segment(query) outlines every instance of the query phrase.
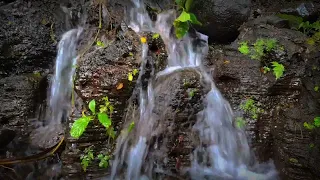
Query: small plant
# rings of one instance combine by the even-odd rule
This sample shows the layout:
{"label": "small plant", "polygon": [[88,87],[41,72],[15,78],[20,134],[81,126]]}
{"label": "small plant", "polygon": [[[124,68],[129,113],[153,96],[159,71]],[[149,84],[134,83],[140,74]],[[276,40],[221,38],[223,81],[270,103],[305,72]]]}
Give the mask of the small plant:
{"label": "small plant", "polygon": [[238,49],[242,54],[247,55],[250,53],[250,48],[249,50],[248,42],[246,41],[242,42],[240,42],[240,47]]}
{"label": "small plant", "polygon": [[304,125],[305,129],[310,130],[314,130],[312,129],[319,128],[320,126],[320,115],[319,117],[315,117],[313,123],[304,122],[303,127]]}
{"label": "small plant", "polygon": [[258,116],[258,114],[263,112],[263,110],[255,105],[255,103],[253,99],[248,99],[248,100],[240,105],[240,109],[244,110],[246,113],[250,114],[251,118],[255,120],[257,120]]}
{"label": "small plant", "polygon": [[82,167],[85,172],[86,172],[87,168],[89,165],[90,164],[91,164],[94,159],[94,156],[93,151],[91,147],[88,147],[90,148],[86,148],[84,151],[84,154],[80,156],[81,164]]}
{"label": "small plant", "polygon": [[105,47],[105,45],[102,41],[98,40],[96,44],[97,44],[97,46],[101,47]]}
{"label": "small plant", "polygon": [[188,94],[188,95],[191,100],[192,96],[193,98],[194,96],[197,91],[197,89],[191,89]]}
{"label": "small plant", "polygon": [[128,79],[130,82],[133,81],[133,77],[137,75],[139,72],[139,70],[137,69],[133,69],[133,71],[128,73]]}
{"label": "small plant", "polygon": [[315,92],[319,92],[319,86],[315,86],[314,89]]}
{"label": "small plant", "polygon": [[102,168],[107,168],[109,165],[109,161],[110,157],[111,156],[107,155],[100,154],[97,156],[100,161],[99,163],[99,167]]}
{"label": "small plant", "polygon": [[133,122],[135,121],[131,122],[128,128],[128,132],[130,133],[134,128],[135,126],[135,122]]}
{"label": "small plant", "polygon": [[[262,59],[266,59],[266,55],[272,51],[279,49],[283,51],[283,47],[279,45],[276,39],[272,39],[258,38],[255,43],[250,47],[247,41],[240,42],[239,45],[238,49],[240,53],[250,56],[251,59],[261,61]],[[285,70],[284,66],[281,64],[275,61],[273,61],[272,63],[271,61],[273,73],[275,75],[276,79],[279,79],[283,74]],[[262,67],[262,72],[265,73],[269,72],[270,70],[271,69],[267,66]]]}
{"label": "small plant", "polygon": [[173,24],[175,28],[175,33],[177,38],[179,39],[183,37],[189,30],[190,26],[190,22],[192,24],[202,25],[197,19],[195,15],[194,14],[189,12],[190,11],[193,0],[176,0],[176,4],[178,5],[179,10],[183,10],[182,11],[179,17],[175,20]]}
{"label": "small plant", "polygon": [[107,133],[110,137],[115,138],[115,133],[113,129],[111,120],[107,114],[108,112],[111,118],[111,116],[113,112],[113,107],[109,101],[107,96],[101,99],[104,101],[104,104],[100,106],[99,112],[96,112],[96,104],[95,100],[91,100],[89,103],[89,108],[91,112],[91,115],[86,116],[84,112],[82,113],[82,117],[76,120],[73,124],[71,128],[70,135],[74,138],[78,138],[83,134],[87,127],[90,121],[96,119],[107,129]]}
{"label": "small plant", "polygon": [[276,79],[280,79],[278,78],[282,77],[283,73],[285,70],[284,66],[283,65],[278,63],[279,62],[272,62],[273,70],[272,68],[273,72],[274,76],[275,74]]}
{"label": "small plant", "polygon": [[263,69],[263,73],[265,74],[269,72],[270,70],[270,68],[266,66],[264,66]]}
{"label": "small plant", "polygon": [[153,33],[152,39],[158,39],[160,36],[160,34],[156,33],[154,35]]}
{"label": "small plant", "polygon": [[237,128],[242,129],[245,127],[246,123],[245,119],[242,117],[236,117],[235,122]]}

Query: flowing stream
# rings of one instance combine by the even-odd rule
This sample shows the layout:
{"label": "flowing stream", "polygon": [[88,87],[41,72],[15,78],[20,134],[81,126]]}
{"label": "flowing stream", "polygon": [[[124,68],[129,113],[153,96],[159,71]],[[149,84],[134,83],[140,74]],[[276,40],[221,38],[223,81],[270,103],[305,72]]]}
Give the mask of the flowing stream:
{"label": "flowing stream", "polygon": [[181,40],[177,40],[172,30],[172,24],[176,16],[175,11],[169,11],[158,14],[156,23],[151,20],[141,0],[133,0],[134,7],[130,11],[130,26],[135,32],[141,36],[146,32],[159,33],[165,44],[168,56],[167,67],[162,71],[156,73],[153,66],[150,78],[146,89],[141,84],[141,75],[145,73],[148,60],[148,44],[142,44],[142,64],[140,70],[139,82],[137,86],[140,90],[139,107],[139,114],[135,123],[135,129],[131,134],[123,133],[117,140],[117,145],[115,154],[115,158],[112,164],[112,171],[110,179],[125,179],[129,180],[146,179],[153,179],[152,175],[152,171],[157,168],[155,164],[149,162],[147,157],[149,152],[151,137],[155,136],[157,127],[161,125],[161,119],[154,112],[156,107],[155,98],[155,85],[159,86],[157,79],[164,77],[179,71],[190,69],[199,74],[204,85],[209,90],[204,98],[202,111],[197,114],[197,121],[192,129],[199,137],[200,142],[194,149],[190,159],[191,163],[190,167],[185,167],[183,172],[193,179],[235,179],[239,180],[256,179],[262,180],[267,179],[277,179],[277,173],[273,163],[261,164],[257,162],[252,154],[244,131],[234,127],[233,122],[233,113],[229,104],[223,97],[215,85],[211,75],[207,71],[202,62],[208,51],[208,37],[202,34],[196,32],[194,37],[188,34]]}

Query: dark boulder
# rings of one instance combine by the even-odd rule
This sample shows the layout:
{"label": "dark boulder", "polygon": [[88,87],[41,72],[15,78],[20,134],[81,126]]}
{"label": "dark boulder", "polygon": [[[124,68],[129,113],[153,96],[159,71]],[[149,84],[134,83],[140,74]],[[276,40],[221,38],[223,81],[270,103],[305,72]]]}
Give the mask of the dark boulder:
{"label": "dark boulder", "polygon": [[245,22],[246,22],[250,14],[251,7],[251,0],[236,0],[238,1],[232,0],[198,0],[194,1],[194,5],[191,12],[195,13],[198,19],[203,25],[201,26],[197,26],[197,28],[200,32],[205,34],[209,36],[209,41],[214,42],[226,43],[231,42],[235,40],[239,33],[238,28]]}

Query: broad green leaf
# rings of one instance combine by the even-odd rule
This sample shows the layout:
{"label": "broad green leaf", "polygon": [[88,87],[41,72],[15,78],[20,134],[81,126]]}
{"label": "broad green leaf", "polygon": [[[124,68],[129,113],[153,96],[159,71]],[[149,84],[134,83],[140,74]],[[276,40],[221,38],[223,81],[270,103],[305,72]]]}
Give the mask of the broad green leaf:
{"label": "broad green leaf", "polygon": [[314,120],[314,126],[316,127],[320,127],[320,117],[315,117]]}
{"label": "broad green leaf", "polygon": [[96,103],[94,99],[90,101],[89,104],[89,108],[94,115],[95,113],[95,111]]}
{"label": "broad green leaf", "polygon": [[93,119],[92,116],[85,116],[87,117],[82,117],[75,121],[72,126],[71,128],[70,135],[74,138],[79,138],[84,132],[87,127],[89,122]]}
{"label": "broad green leaf", "polygon": [[315,92],[318,92],[319,90],[319,86],[315,86],[314,89]]}
{"label": "broad green leaf", "polygon": [[188,22],[184,22],[176,21],[174,22],[175,32],[175,33],[178,39],[181,39],[189,30],[189,26]]}
{"label": "broad green leaf", "polygon": [[157,39],[161,36],[160,35],[159,33],[155,33],[154,35],[153,33],[152,39]]}
{"label": "broad green leaf", "polygon": [[190,14],[184,11],[182,11],[182,12],[178,18],[177,17],[176,21],[184,22],[191,21],[191,17]]}
{"label": "broad green leaf", "polygon": [[98,119],[99,121],[104,127],[109,128],[111,125],[111,120],[106,113],[99,113],[98,115]]}
{"label": "broad green leaf", "polygon": [[190,13],[190,19],[191,23],[199,25],[202,25],[202,23],[197,20],[196,16],[192,13]]}
{"label": "broad green leaf", "polygon": [[273,69],[273,73],[276,77],[276,79],[280,79],[278,78],[282,77],[283,73],[284,73],[285,69],[283,65],[278,63],[279,62],[272,62]]}
{"label": "broad green leaf", "polygon": [[132,130],[135,126],[135,122],[131,122],[128,128],[128,132],[131,132]]}
{"label": "broad green leaf", "polygon": [[128,75],[128,80],[131,81],[133,80],[133,74],[130,72]]}

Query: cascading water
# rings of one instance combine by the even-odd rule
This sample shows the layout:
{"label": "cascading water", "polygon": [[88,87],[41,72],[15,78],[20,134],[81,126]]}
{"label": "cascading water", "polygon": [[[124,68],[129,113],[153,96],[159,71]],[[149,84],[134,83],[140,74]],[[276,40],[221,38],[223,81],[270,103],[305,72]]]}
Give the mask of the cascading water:
{"label": "cascading water", "polygon": [[50,101],[50,108],[51,112],[50,119],[51,119],[49,123],[60,124],[63,118],[70,109],[71,104],[70,99],[71,101],[71,94],[73,90],[73,75],[74,75],[77,58],[77,53],[76,49],[79,37],[82,32],[82,27],[77,29],[73,29],[67,32],[63,35],[61,40],[58,46],[58,51],[55,68],[55,72],[51,87]]}
{"label": "cascading water", "polygon": [[122,177],[121,179],[151,179],[150,170],[153,167],[143,166],[149,161],[146,159],[148,152],[150,139],[155,134],[154,130],[162,123],[154,112],[155,106],[155,95],[154,91],[156,78],[157,79],[185,69],[191,69],[197,72],[201,77],[206,88],[210,89],[206,95],[203,103],[204,107],[202,111],[198,113],[197,121],[193,127],[193,131],[197,132],[200,142],[194,150],[191,161],[191,165],[185,170],[192,179],[235,179],[239,180],[254,179],[277,179],[277,173],[272,163],[259,165],[252,156],[244,131],[238,129],[233,126],[233,117],[232,110],[229,104],[223,97],[215,85],[212,78],[201,63],[208,50],[207,36],[197,33],[195,39],[187,35],[181,40],[178,40],[172,35],[171,30],[172,24],[176,16],[174,11],[158,14],[157,21],[152,22],[141,0],[133,0],[134,7],[130,11],[130,26],[138,35],[147,32],[159,33],[165,44],[168,56],[168,65],[166,69],[157,73],[154,77],[149,79],[147,90],[141,86],[141,76],[145,71],[145,67],[147,63],[147,58],[148,46],[143,43],[142,62],[138,87],[140,88],[139,111],[139,120],[137,120],[135,130],[132,134],[124,133],[117,139],[117,145],[115,159],[112,164],[112,173],[110,179],[116,179]]}
{"label": "cascading water", "polygon": [[64,33],[58,45],[58,52],[55,65],[55,70],[54,75],[52,79],[51,89],[50,94],[48,100],[48,107],[46,111],[46,119],[43,125],[34,130],[31,135],[32,143],[37,145],[41,147],[49,147],[56,143],[56,142],[63,131],[62,124],[63,120],[68,117],[68,114],[71,109],[71,94],[73,90],[73,79],[77,58],[77,50],[76,50],[78,41],[83,30],[82,28],[77,28]]}

